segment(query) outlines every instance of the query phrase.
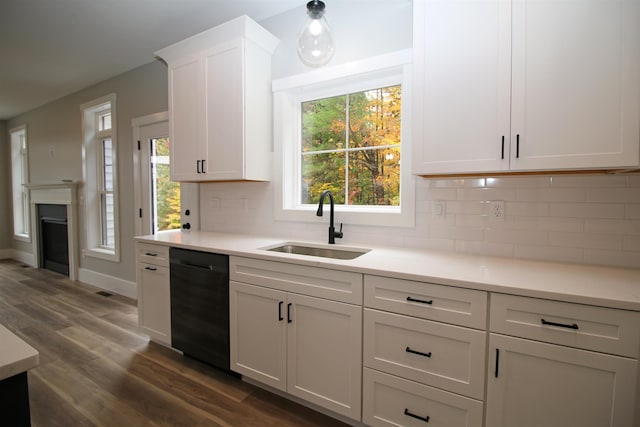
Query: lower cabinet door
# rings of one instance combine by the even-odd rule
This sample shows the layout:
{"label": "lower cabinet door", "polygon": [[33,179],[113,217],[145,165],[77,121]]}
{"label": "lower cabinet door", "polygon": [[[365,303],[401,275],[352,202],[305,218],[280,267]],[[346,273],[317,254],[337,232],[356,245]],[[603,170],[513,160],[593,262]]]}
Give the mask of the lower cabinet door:
{"label": "lower cabinet door", "polygon": [[137,266],[138,306],[139,316],[139,325],[153,340],[171,346],[170,294],[169,273],[169,268],[150,264],[139,263]]}
{"label": "lower cabinet door", "polygon": [[286,293],[267,288],[234,282],[230,282],[230,348],[231,370],[241,374],[279,390],[286,391],[286,331],[287,327],[286,312]]}
{"label": "lower cabinet door", "polygon": [[291,305],[290,322],[288,326],[288,357],[287,390],[291,394],[350,418],[360,420],[361,412],[362,347],[361,342],[362,308],[359,306],[289,293],[288,300]]}
{"label": "lower cabinet door", "polygon": [[633,425],[637,360],[495,334],[491,334],[489,355],[487,405],[487,427],[628,427]]}
{"label": "lower cabinet door", "polygon": [[364,368],[363,379],[363,423],[373,426],[414,426],[463,427],[482,427],[483,403],[479,401],[367,368]]}

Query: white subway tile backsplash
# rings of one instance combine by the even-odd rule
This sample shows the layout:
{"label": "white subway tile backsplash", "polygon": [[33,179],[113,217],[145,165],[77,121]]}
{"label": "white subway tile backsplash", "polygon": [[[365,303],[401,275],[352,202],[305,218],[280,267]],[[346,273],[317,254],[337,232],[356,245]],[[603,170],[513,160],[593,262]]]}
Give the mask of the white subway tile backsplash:
{"label": "white subway tile backsplash", "polygon": [[620,203],[631,202],[640,203],[640,188],[588,188],[586,191],[586,201],[589,202],[612,203]]}
{"label": "white subway tile backsplash", "polygon": [[553,217],[586,218],[617,219],[621,219],[625,217],[625,208],[624,204],[618,203],[551,203],[550,206],[549,215]]}
{"label": "white subway tile backsplash", "polygon": [[[339,243],[355,245],[382,245],[448,251],[484,255],[640,268],[640,175],[606,175],[587,174],[548,176],[511,176],[468,178],[416,179],[415,226],[411,228],[375,227],[352,224],[344,224],[345,237]],[[327,223],[275,221],[273,185],[268,183],[217,183],[201,185],[201,230],[272,235],[292,240],[325,241]],[[505,201],[505,218],[497,222],[488,215],[490,201]],[[445,204],[444,216],[433,215],[433,201]],[[215,206],[206,201],[216,198]]]}
{"label": "white subway tile backsplash", "polygon": [[581,202],[585,201],[585,188],[518,188],[516,191],[516,201],[537,202]]}
{"label": "white subway tile backsplash", "polygon": [[476,189],[457,189],[457,200],[478,201],[489,201],[494,200],[511,201],[515,200],[516,190],[512,188],[480,188]]}

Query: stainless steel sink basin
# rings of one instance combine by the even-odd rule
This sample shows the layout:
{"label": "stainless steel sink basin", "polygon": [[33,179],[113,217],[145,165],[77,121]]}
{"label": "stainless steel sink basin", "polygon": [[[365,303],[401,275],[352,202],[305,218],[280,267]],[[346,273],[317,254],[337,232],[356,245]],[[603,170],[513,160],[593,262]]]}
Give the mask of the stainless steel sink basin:
{"label": "stainless steel sink basin", "polygon": [[370,249],[349,247],[331,247],[311,244],[290,242],[286,242],[273,247],[263,248],[268,251],[310,256],[347,260],[354,259],[370,251]]}

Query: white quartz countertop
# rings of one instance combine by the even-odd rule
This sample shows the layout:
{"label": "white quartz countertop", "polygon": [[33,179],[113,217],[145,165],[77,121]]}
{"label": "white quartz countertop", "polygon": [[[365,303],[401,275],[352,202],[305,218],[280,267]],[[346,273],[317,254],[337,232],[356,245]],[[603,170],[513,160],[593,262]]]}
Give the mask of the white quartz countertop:
{"label": "white quartz countertop", "polygon": [[[280,243],[295,240],[226,233],[182,231],[177,230],[136,238],[141,241],[169,246],[247,257],[272,260],[312,266],[413,280],[494,292],[558,300],[608,307],[640,311],[640,269],[618,268],[484,256],[478,256],[435,251],[362,245],[372,250],[354,260],[341,260],[265,251],[261,248],[271,247]],[[353,246],[337,243],[334,248]],[[321,244],[324,242],[302,242],[306,243]]]}
{"label": "white quartz countertop", "polygon": [[32,347],[0,324],[0,381],[26,371],[37,366],[39,362],[39,352]]}

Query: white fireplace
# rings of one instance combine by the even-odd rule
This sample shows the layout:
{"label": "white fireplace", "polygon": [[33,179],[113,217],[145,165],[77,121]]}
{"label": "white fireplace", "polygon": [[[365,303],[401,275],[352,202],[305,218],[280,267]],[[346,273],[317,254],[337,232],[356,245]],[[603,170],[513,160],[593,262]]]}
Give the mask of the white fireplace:
{"label": "white fireplace", "polygon": [[69,278],[72,280],[78,280],[78,229],[77,206],[77,190],[78,182],[64,182],[33,184],[28,185],[30,191],[31,213],[31,228],[34,232],[34,238],[32,238],[35,263],[38,267],[42,266],[40,242],[40,226],[38,216],[38,205],[44,204],[65,205],[67,213],[67,228],[69,271]]}

